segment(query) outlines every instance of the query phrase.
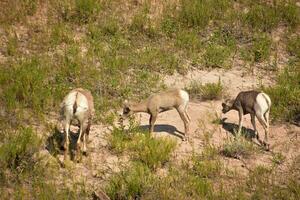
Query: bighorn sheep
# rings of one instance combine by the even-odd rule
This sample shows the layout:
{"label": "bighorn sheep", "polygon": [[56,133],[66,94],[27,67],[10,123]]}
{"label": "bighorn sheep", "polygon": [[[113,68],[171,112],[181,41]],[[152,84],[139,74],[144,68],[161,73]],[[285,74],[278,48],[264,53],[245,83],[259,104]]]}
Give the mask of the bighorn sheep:
{"label": "bighorn sheep", "polygon": [[65,159],[67,158],[69,150],[69,131],[72,119],[78,119],[80,126],[79,136],[77,140],[77,157],[80,153],[81,140],[83,140],[83,153],[86,154],[87,150],[86,144],[88,139],[91,123],[94,113],[94,106],[93,97],[90,91],[80,88],[76,88],[68,93],[61,104],[61,116],[64,121],[64,127],[66,136],[65,137],[64,147],[65,149]]}
{"label": "bighorn sheep", "polygon": [[265,131],[265,138],[263,144],[265,147],[266,145],[268,150],[269,146],[268,142],[269,126],[269,114],[271,105],[271,101],[269,96],[265,93],[252,90],[248,91],[240,92],[235,99],[235,100],[226,101],[226,103],[222,103],[222,107],[223,107],[222,111],[224,114],[231,110],[237,110],[239,113],[239,125],[238,132],[240,135],[242,126],[243,119],[243,115],[250,114],[251,118],[251,122],[253,126],[256,136],[256,137],[260,143],[258,132],[256,128],[255,119],[255,115],[263,127]]}
{"label": "bighorn sheep", "polygon": [[148,128],[151,134],[154,130],[154,124],[157,118],[158,113],[164,112],[175,108],[178,112],[180,116],[184,123],[185,128],[185,132],[183,140],[186,140],[189,132],[189,128],[190,118],[187,112],[187,108],[189,100],[189,96],[187,92],[183,90],[179,89],[171,89],[162,92],[151,95],[149,98],[139,103],[135,102],[128,102],[127,99],[124,103],[123,113],[123,117],[126,117],[134,113],[140,112],[144,112],[150,114],[150,118],[149,123],[150,127]]}

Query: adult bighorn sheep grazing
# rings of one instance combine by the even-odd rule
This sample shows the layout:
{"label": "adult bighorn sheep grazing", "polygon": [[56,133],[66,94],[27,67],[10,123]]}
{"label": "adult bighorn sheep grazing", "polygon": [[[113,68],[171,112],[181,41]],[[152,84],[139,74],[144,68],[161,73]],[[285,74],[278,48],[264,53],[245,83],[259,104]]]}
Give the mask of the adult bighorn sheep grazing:
{"label": "adult bighorn sheep grazing", "polygon": [[242,126],[243,119],[243,115],[250,114],[251,118],[251,122],[253,126],[256,136],[256,137],[260,143],[258,132],[256,128],[255,119],[255,115],[263,127],[265,131],[265,138],[263,144],[265,146],[269,149],[268,139],[269,129],[269,114],[271,105],[271,101],[270,97],[266,94],[262,92],[251,90],[252,91],[248,91],[240,92],[234,100],[230,100],[225,102],[227,103],[222,103],[222,107],[223,107],[222,111],[224,114],[231,110],[237,110],[239,113],[239,127],[238,132],[240,135]]}
{"label": "adult bighorn sheep grazing", "polygon": [[131,102],[125,101],[123,111],[123,117],[126,117],[134,113],[140,112],[144,112],[150,114],[150,118],[149,123],[150,125],[149,130],[151,134],[154,130],[154,125],[156,120],[159,113],[167,111],[175,108],[178,112],[180,116],[184,123],[185,128],[185,132],[183,140],[186,140],[189,132],[189,128],[190,118],[187,112],[187,108],[189,100],[189,96],[187,92],[183,90],[179,89],[171,89],[162,92],[151,95],[149,98],[141,102]]}
{"label": "adult bighorn sheep grazing", "polygon": [[87,150],[86,144],[88,139],[91,123],[94,113],[94,106],[93,97],[90,91],[80,88],[76,88],[69,92],[61,104],[61,116],[64,121],[65,139],[64,145],[65,151],[65,159],[67,158],[69,151],[69,132],[71,123],[73,119],[77,119],[80,127],[79,136],[77,140],[77,158],[80,154],[81,144],[81,140],[83,140],[83,153],[86,154]]}

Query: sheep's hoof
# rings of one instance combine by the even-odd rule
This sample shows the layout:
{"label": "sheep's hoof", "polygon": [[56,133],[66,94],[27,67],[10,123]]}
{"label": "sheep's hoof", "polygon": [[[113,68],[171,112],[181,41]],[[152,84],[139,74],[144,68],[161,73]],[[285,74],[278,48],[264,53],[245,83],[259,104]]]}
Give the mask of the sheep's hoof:
{"label": "sheep's hoof", "polygon": [[83,155],[85,156],[89,156],[88,155],[87,151],[83,151]]}
{"label": "sheep's hoof", "polygon": [[270,149],[270,144],[269,144],[265,142],[263,142],[263,145],[266,151],[269,151]]}
{"label": "sheep's hoof", "polygon": [[188,141],[188,137],[187,136],[183,136],[182,139],[182,141]]}

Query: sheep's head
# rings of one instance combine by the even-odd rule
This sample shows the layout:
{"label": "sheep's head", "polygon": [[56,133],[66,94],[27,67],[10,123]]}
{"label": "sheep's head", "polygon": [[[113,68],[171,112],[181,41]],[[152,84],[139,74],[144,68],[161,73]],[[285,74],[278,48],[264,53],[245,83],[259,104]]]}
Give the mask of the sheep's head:
{"label": "sheep's head", "polygon": [[131,108],[131,103],[130,103],[126,100],[125,99],[123,106],[123,112],[122,117],[125,118],[133,114],[133,112]]}
{"label": "sheep's head", "polygon": [[232,109],[232,105],[234,101],[235,100],[231,100],[227,99],[226,101],[222,103],[222,113],[224,114],[231,110]]}

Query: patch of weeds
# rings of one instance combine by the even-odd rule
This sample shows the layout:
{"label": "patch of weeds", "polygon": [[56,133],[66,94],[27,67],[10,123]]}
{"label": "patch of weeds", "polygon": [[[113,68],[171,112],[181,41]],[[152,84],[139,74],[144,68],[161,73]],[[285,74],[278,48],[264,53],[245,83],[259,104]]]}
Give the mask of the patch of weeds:
{"label": "patch of weeds", "polygon": [[238,159],[242,157],[246,158],[248,157],[256,151],[256,149],[253,143],[252,142],[247,140],[244,136],[240,135],[236,135],[235,138],[231,138],[227,139],[221,150],[221,154],[227,157],[237,158]]}
{"label": "patch of weeds", "polygon": [[279,11],[280,9],[282,19],[292,28],[296,28],[300,23],[300,17],[299,12],[300,14],[300,10],[299,6],[296,5],[296,1],[281,1],[283,2],[279,3]]}
{"label": "patch of weeds", "polygon": [[300,101],[299,103],[300,95],[300,85],[299,81],[300,79],[299,62],[291,62],[278,76],[276,85],[269,87],[261,87],[270,97],[272,101],[271,113],[270,116],[274,120],[292,121],[300,112]]}
{"label": "patch of weeds", "polygon": [[271,48],[272,42],[269,36],[265,34],[261,36],[255,37],[251,45],[247,47],[241,51],[241,56],[243,59],[244,60],[254,62],[261,62],[269,59],[271,51]]}
{"label": "patch of weeds", "polygon": [[221,99],[225,92],[225,89],[221,82],[220,78],[217,83],[208,83],[203,85],[202,83],[194,80],[185,88],[186,90],[190,95],[193,98],[204,100],[216,100]]}
{"label": "patch of weeds", "polygon": [[4,139],[0,147],[0,159],[1,167],[9,168],[12,170],[19,170],[30,169],[31,164],[33,164],[32,157],[34,153],[38,151],[41,142],[35,132],[30,128],[20,128],[16,131],[6,132],[9,130],[5,130],[2,135],[8,135]]}
{"label": "patch of weeds", "polygon": [[9,1],[2,1],[0,4],[0,24],[12,24],[16,22],[25,21],[26,21],[27,14],[28,15],[32,15],[36,12],[37,8],[38,0],[24,0],[20,2],[21,1],[16,0],[13,0]]}
{"label": "patch of weeds", "polygon": [[285,159],[285,156],[283,154],[279,153],[274,153],[272,159],[271,160],[273,163],[279,165],[277,164],[282,164]]}
{"label": "patch of weeds", "polygon": [[229,57],[231,53],[230,48],[215,44],[212,44],[207,47],[205,52],[203,56],[203,65],[204,63],[205,67],[216,68],[227,68],[229,67],[227,63],[226,62]]}
{"label": "patch of weeds", "polygon": [[226,0],[219,1],[201,0],[183,0],[185,1],[181,1],[181,8],[179,12],[179,20],[181,21],[189,27],[195,27],[204,28],[209,24],[211,20],[216,20],[221,19],[225,16],[226,12],[230,5],[230,2]]}
{"label": "patch of weeds", "polygon": [[161,29],[168,37],[172,37],[176,34],[179,29],[179,25],[176,19],[173,17],[169,15],[165,15],[161,22]]}
{"label": "patch of weeds", "polygon": [[62,43],[68,44],[73,42],[73,35],[72,35],[70,27],[66,24],[61,23],[54,25],[54,27],[52,28],[51,37],[50,35],[51,39],[50,38],[52,45],[56,46]]}
{"label": "patch of weeds", "polygon": [[148,132],[144,132],[139,129],[137,124],[133,121],[131,121],[128,130],[125,130],[124,127],[119,128],[115,127],[110,135],[108,140],[109,142],[109,146],[115,153],[119,154],[124,152],[128,152],[133,158],[133,159],[143,163],[151,169],[155,169],[168,161],[171,154],[175,148],[176,142],[173,140],[165,138],[152,138]]}
{"label": "patch of weeds", "polygon": [[248,24],[250,27],[256,29],[256,30],[269,31],[276,27],[279,24],[280,20],[280,11],[275,7],[271,5],[259,3],[252,6],[251,6],[249,11],[245,14],[244,13],[243,19],[244,23]]}
{"label": "patch of weeds", "polygon": [[191,173],[192,173],[198,177],[205,178],[210,178],[210,179],[218,177],[221,173],[222,165],[221,161],[217,158],[218,154],[218,153],[217,149],[210,145],[206,145],[204,150],[203,151],[200,155],[193,155],[192,160],[192,166]]}
{"label": "patch of weeds", "polygon": [[175,148],[176,146],[176,141],[166,138],[154,138],[149,135],[151,134],[136,134],[133,139],[132,143],[128,147],[133,151],[133,155],[134,159],[135,159],[142,162],[143,163],[151,169],[155,169],[160,166],[167,162],[169,159],[171,154]]}
{"label": "patch of weeds", "polygon": [[79,22],[87,23],[88,22],[95,19],[95,18],[100,11],[101,9],[101,2],[98,0],[75,0],[75,16]]}
{"label": "patch of weeds", "polygon": [[145,48],[144,50],[139,53],[138,57],[139,57],[138,61],[135,61],[139,68],[143,68],[148,71],[164,73],[169,74],[173,74],[179,67],[179,61],[172,53],[171,55],[166,51],[156,48]]}
{"label": "patch of weeds", "polygon": [[7,48],[7,55],[11,56],[15,56],[18,52],[18,39],[15,33],[14,36],[12,36],[8,37]]}
{"label": "patch of weeds", "polygon": [[287,49],[290,54],[290,55],[294,56],[299,59],[300,59],[300,36],[298,35],[299,36],[292,37],[288,40],[287,45]]}
{"label": "patch of weeds", "polygon": [[50,91],[46,84],[47,76],[47,67],[41,66],[40,61],[36,58],[31,59],[23,61],[13,66],[11,66],[7,69],[2,69],[0,74],[0,81],[3,86],[3,94],[2,99],[8,109],[14,109],[20,106],[33,109],[39,113],[41,111],[50,104],[52,100],[51,95],[51,89]]}
{"label": "patch of weeds", "polygon": [[175,43],[177,47],[185,49],[192,52],[201,50],[202,45],[201,41],[199,38],[198,34],[194,31],[188,31],[184,30],[177,33],[176,41]]}
{"label": "patch of weeds", "polygon": [[107,185],[105,190],[108,195],[111,199],[125,199],[123,200],[132,199],[139,199],[146,193],[150,191],[151,186],[152,186],[155,179],[154,175],[152,174],[150,169],[146,166],[143,164],[138,162],[134,162],[127,168],[119,173],[112,176],[109,181],[108,185]]}

